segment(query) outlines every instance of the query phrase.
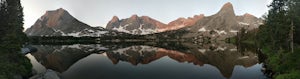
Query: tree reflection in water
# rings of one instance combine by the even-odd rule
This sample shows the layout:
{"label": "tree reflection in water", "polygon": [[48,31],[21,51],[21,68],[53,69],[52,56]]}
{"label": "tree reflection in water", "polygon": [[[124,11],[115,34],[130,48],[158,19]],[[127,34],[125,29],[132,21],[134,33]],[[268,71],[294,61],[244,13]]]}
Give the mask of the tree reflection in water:
{"label": "tree reflection in water", "polygon": [[[240,74],[235,72],[246,71],[249,67],[253,71],[244,73],[254,73],[253,75],[249,75],[246,77],[255,78],[265,78],[260,71],[261,66],[258,62],[258,57],[256,53],[250,50],[243,50],[243,52],[240,52],[235,45],[228,44],[224,43],[220,43],[201,45],[197,45],[186,43],[180,43],[181,47],[185,47],[184,49],[176,50],[173,49],[179,47],[174,47],[151,45],[133,45],[125,47],[120,45],[119,48],[114,45],[103,45],[99,44],[83,45],[79,44],[71,45],[35,45],[34,47],[38,48],[38,52],[31,53],[37,60],[39,62],[48,69],[52,69],[56,71],[61,73],[63,77],[70,78],[75,78],[73,77],[68,77],[72,74],[77,73],[81,66],[83,67],[96,68],[93,70],[86,70],[86,71],[95,75],[93,76],[102,75],[97,73],[107,74],[105,75],[114,74],[119,74],[119,76],[130,73],[130,72],[142,75],[153,74],[167,74],[162,69],[165,65],[167,68],[165,69],[172,68],[169,70],[174,71],[174,73],[170,72],[168,74],[172,75],[180,73],[183,77],[185,76],[189,76],[197,78],[205,78],[205,74],[212,73],[216,75],[221,72],[221,75],[217,76],[210,76],[213,78],[245,78],[242,76],[236,76]],[[137,75],[129,75],[125,78],[136,78]],[[94,55],[103,55],[99,58],[90,58],[96,56]],[[91,62],[95,62],[97,61],[103,61],[102,63],[88,63]],[[198,76],[194,74],[202,74],[203,77]],[[104,60],[109,60],[110,64],[106,61],[103,64]],[[205,71],[205,72],[198,71],[197,69]],[[100,67],[95,67],[91,65],[99,66]],[[94,73],[91,72],[98,70]],[[111,76],[106,78],[112,78]],[[176,64],[173,62],[176,61]],[[192,72],[186,71],[188,70]],[[131,66],[129,64],[130,62]]]}

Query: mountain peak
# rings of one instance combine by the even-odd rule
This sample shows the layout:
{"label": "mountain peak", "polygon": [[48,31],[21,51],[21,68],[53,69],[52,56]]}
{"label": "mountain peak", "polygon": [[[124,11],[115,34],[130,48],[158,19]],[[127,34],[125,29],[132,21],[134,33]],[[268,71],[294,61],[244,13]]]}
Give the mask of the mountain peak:
{"label": "mountain peak", "polygon": [[223,7],[228,7],[232,8],[233,7],[232,3],[228,2],[224,4]]}
{"label": "mountain peak", "polygon": [[47,11],[45,15],[53,14],[57,14],[55,15],[59,14],[68,13],[65,9],[61,8],[59,8],[59,9]]}
{"label": "mountain peak", "polygon": [[46,35],[53,36],[63,36],[71,33],[75,33],[75,32],[77,33],[69,36],[81,36],[79,35],[75,35],[77,34],[85,29],[93,29],[93,28],[86,24],[81,22],[68,13],[65,9],[61,8],[58,9],[54,10],[46,11],[46,13],[37,20],[34,25],[33,25],[28,29],[24,32],[28,35],[31,36],[42,36]]}
{"label": "mountain peak", "polygon": [[47,19],[48,21],[47,20],[47,25],[50,27],[54,27],[58,25],[59,23],[60,18],[64,17],[65,18],[72,18],[74,17],[70,15],[65,9],[61,8],[58,9],[50,11],[47,11],[40,19],[40,20],[44,20]]}
{"label": "mountain peak", "polygon": [[127,18],[117,21],[109,21],[109,22],[106,27],[107,29],[112,30],[116,30],[116,31],[128,33],[133,34],[140,34],[140,35],[156,33],[156,29],[159,28],[166,26],[166,24],[164,24],[156,20],[151,18],[148,16],[139,16],[135,14],[130,17],[131,18]]}
{"label": "mountain peak", "polygon": [[119,18],[117,16],[113,16],[112,20],[110,21],[114,22],[119,21]]}
{"label": "mountain peak", "polygon": [[66,10],[62,8],[58,8],[60,9],[57,9],[57,11],[66,12]]}
{"label": "mountain peak", "polygon": [[139,15],[135,14],[131,16],[130,19],[137,19],[139,17],[137,16]]}
{"label": "mountain peak", "polygon": [[219,10],[218,14],[234,14],[235,16],[233,6],[230,2],[226,2],[228,3],[224,4],[220,11]]}

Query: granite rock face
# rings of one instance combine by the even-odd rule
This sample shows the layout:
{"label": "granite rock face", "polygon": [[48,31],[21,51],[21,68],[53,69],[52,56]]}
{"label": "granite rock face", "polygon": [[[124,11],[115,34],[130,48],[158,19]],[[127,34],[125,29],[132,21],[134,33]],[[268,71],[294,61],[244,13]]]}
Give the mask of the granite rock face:
{"label": "granite rock face", "polygon": [[249,31],[259,27],[262,23],[262,20],[250,14],[245,14],[241,16],[239,16],[235,15],[233,7],[231,3],[226,3],[221,9],[219,12],[213,15],[205,17],[197,21],[195,24],[184,28],[180,30],[184,30],[190,32],[186,34],[182,37],[188,38],[202,36],[210,37],[220,39],[222,40],[223,39],[234,36],[238,33],[237,32],[243,28]]}
{"label": "granite rock face", "polygon": [[[138,17],[137,15],[134,15],[129,18],[120,20],[117,16],[114,16],[111,21],[107,24],[106,28],[111,30],[115,30],[132,34],[140,35],[156,33],[162,32],[171,31],[182,29],[185,29],[191,32],[197,33],[198,32],[215,32],[219,34],[225,34],[225,37],[232,36],[236,34],[241,28],[243,28],[249,31],[259,27],[262,23],[262,20],[252,15],[247,13],[243,15],[239,16],[237,16],[234,12],[233,6],[232,4],[228,2],[228,3],[224,4],[220,11],[213,15],[209,16],[205,16],[202,14],[193,16],[193,17],[184,18],[182,17],[170,22],[167,24],[162,23],[147,16]],[[187,35],[188,37],[192,35]],[[192,36],[195,35],[194,33]],[[210,36],[212,36],[211,33]]]}
{"label": "granite rock face", "polygon": [[91,37],[95,37],[112,36],[123,35],[126,33],[123,33],[115,31],[111,31],[104,28],[100,26],[94,27],[92,27],[78,20],[71,15],[64,9],[61,8],[59,9],[51,11],[48,11],[36,21],[34,25],[33,25],[24,32],[29,36],[67,36],[80,37],[87,36]]}
{"label": "granite rock face", "polygon": [[114,16],[111,21],[110,20],[106,27],[106,28],[112,30],[116,30],[120,32],[123,32],[137,35],[141,35],[148,34],[157,33],[157,29],[161,28],[165,26],[166,26],[166,25],[158,21],[147,16],[142,16],[140,17],[136,15],[133,15],[129,18],[128,18],[120,20],[119,19],[117,16]]}
{"label": "granite rock face", "polygon": [[203,14],[195,15],[192,17],[184,18],[182,17],[170,22],[166,24],[154,19],[147,16],[143,16],[133,15],[130,18],[120,19],[116,16],[112,17],[112,19],[107,24],[106,28],[98,27],[92,27],[86,24],[81,22],[68,13],[67,11],[61,8],[56,10],[51,11],[47,11],[40,19],[38,19],[34,25],[24,32],[29,36],[72,36],[76,37],[87,36],[97,37],[106,36],[120,36],[120,34],[144,35],[171,31],[178,32],[183,31],[188,32],[176,37],[188,38],[203,37],[208,37],[220,39],[224,39],[230,37],[235,36],[239,30],[243,28],[249,31],[257,28],[263,23],[262,19],[257,18],[251,14],[245,13],[247,14],[237,16],[234,12],[233,5],[230,3],[226,3],[220,10],[220,11],[213,15],[209,16],[204,16]]}
{"label": "granite rock face", "polygon": [[65,10],[61,8],[56,10],[50,11],[48,11],[35,22],[35,24],[25,31],[26,34],[30,36],[61,36],[64,34],[65,34],[82,31],[85,29],[93,29],[93,28],[86,24],[79,21],[72,16]]}

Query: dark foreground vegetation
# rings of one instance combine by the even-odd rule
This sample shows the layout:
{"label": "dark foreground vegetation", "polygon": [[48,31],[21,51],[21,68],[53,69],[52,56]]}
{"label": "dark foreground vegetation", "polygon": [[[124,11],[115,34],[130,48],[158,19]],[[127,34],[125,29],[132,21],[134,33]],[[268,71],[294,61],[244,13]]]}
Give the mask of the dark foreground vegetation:
{"label": "dark foreground vegetation", "polygon": [[300,1],[298,0],[273,0],[273,1],[269,6],[270,9],[268,13],[269,14],[264,17],[265,21],[263,26],[262,24],[258,29],[252,31],[246,32],[242,30],[240,32],[237,37],[236,36],[234,40],[238,42],[235,43],[244,43],[256,45],[258,47],[259,47],[263,54],[265,54],[267,58],[264,62],[268,70],[272,71],[273,72],[267,74],[273,78],[280,79],[299,79],[300,77],[300,42]]}
{"label": "dark foreground vegetation", "polygon": [[28,78],[31,74],[32,66],[29,59],[23,54],[20,53],[22,45],[28,40],[26,36],[23,32],[23,16],[22,7],[20,3],[20,0],[0,0],[0,38],[1,36],[0,43],[0,79],[13,79]]}

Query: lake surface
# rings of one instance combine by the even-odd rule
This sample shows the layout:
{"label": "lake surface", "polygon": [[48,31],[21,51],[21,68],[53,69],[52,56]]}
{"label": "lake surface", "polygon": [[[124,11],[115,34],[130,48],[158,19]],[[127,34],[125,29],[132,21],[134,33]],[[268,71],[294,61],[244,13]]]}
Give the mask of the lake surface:
{"label": "lake surface", "polygon": [[187,43],[181,43],[177,44],[156,44],[134,45],[123,45],[115,44],[111,45],[105,44],[94,44],[54,45],[33,45],[39,50],[33,53],[27,54],[27,57],[30,58],[32,64],[37,73],[42,73],[49,69],[56,71],[62,79],[264,79],[266,78],[261,71],[262,65],[259,61],[258,54],[249,49],[241,48],[231,44],[221,43],[196,45]]}

